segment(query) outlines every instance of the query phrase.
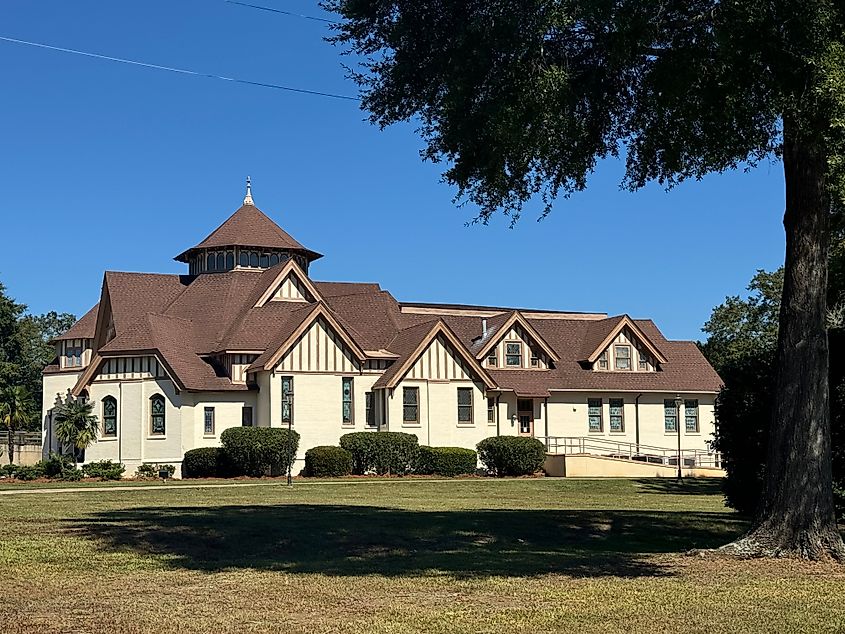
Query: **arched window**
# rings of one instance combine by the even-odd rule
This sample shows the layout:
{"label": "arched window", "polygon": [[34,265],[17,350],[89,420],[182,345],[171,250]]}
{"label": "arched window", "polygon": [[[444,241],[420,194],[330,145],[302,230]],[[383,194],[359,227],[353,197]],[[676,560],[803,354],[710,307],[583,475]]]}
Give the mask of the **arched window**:
{"label": "arched window", "polygon": [[214,253],[208,253],[206,260],[206,270],[211,271],[215,270],[216,259]]}
{"label": "arched window", "polygon": [[234,253],[232,252],[227,252],[226,257],[226,270],[232,270],[234,267]]}
{"label": "arched window", "polygon": [[249,267],[249,256],[248,252],[244,251],[240,251],[239,258],[239,266],[244,267]]}
{"label": "arched window", "polygon": [[102,401],[103,437],[117,437],[117,402],[115,398],[111,396],[106,396]]}
{"label": "arched window", "polygon": [[269,254],[265,253],[263,253],[260,257],[260,266],[263,268],[267,268],[269,265]]}
{"label": "arched window", "polygon": [[222,252],[217,254],[217,258],[216,267],[218,271],[225,271],[225,254]]}
{"label": "arched window", "polygon": [[269,259],[269,263],[270,267],[277,265],[279,262],[279,258],[278,254],[272,254]]}
{"label": "arched window", "polygon": [[253,267],[258,267],[259,263],[259,258],[258,253],[253,251],[254,252],[250,252],[250,266]]}
{"label": "arched window", "polygon": [[165,400],[162,395],[156,394],[151,397],[150,402],[150,434],[163,436],[166,432],[165,419]]}

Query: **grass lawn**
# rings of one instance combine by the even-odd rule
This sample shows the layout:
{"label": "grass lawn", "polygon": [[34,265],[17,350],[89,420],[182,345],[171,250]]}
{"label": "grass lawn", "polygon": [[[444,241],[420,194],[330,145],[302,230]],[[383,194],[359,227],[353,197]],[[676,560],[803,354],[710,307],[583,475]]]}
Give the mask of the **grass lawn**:
{"label": "grass lawn", "polygon": [[0,562],[5,632],[203,632],[359,632],[488,632],[498,634],[548,632],[845,632],[845,568],[785,561],[730,562],[682,556],[685,549],[720,545],[744,530],[743,519],[723,507],[717,481],[551,480],[506,481],[388,482],[199,489],[188,488],[0,496]]}

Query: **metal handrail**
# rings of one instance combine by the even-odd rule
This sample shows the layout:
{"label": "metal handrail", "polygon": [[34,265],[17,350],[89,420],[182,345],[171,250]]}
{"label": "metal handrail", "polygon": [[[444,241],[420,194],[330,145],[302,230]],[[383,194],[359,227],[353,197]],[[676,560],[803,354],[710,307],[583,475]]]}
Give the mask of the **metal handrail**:
{"label": "metal handrail", "polygon": [[[658,464],[677,466],[679,461],[679,454],[677,448],[668,448],[593,437],[558,437],[550,436],[537,438],[545,443],[547,453],[556,454],[586,454]],[[681,449],[680,454],[680,462],[685,467],[704,467],[721,468],[722,461],[720,453],[697,449]]]}

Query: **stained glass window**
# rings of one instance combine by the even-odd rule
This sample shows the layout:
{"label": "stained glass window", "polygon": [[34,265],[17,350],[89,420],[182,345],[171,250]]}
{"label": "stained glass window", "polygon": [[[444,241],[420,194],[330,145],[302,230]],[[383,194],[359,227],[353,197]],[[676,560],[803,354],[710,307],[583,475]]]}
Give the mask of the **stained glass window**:
{"label": "stained glass window", "polygon": [[602,432],[602,403],[601,399],[588,399],[588,419],[589,431],[594,432]]}
{"label": "stained glass window", "polygon": [[215,412],[213,407],[204,407],[204,435],[214,435],[215,423],[214,419],[215,417]]}
{"label": "stained glass window", "polygon": [[677,432],[677,412],[674,400],[666,399],[664,402],[664,428],[666,432]]}
{"label": "stained glass window", "polygon": [[353,379],[350,377],[344,377],[342,380],[342,424],[346,425],[350,425],[354,424],[353,407]]}
{"label": "stained glass window", "polygon": [[624,403],[623,399],[609,399],[609,413],[610,431],[615,432],[620,432],[624,431]]}
{"label": "stained glass window", "polygon": [[375,411],[373,397],[373,392],[365,392],[365,409],[366,423],[368,426],[375,427]]}
{"label": "stained glass window", "polygon": [[242,409],[242,426],[249,427],[253,425],[253,408],[250,406],[244,406]]}
{"label": "stained glass window", "polygon": [[108,396],[103,399],[103,433],[104,437],[115,437],[117,434],[117,403],[115,397]]}
{"label": "stained glass window", "polygon": [[473,423],[473,392],[472,388],[468,388],[458,387],[457,392],[458,420],[459,423]]}
{"label": "stained glass window", "polygon": [[685,412],[685,427],[687,432],[694,433],[699,431],[698,410],[698,400],[685,400],[684,406]]}
{"label": "stained glass window", "polygon": [[403,387],[403,422],[408,423],[417,423],[419,420],[418,404],[419,400],[419,388],[415,387]]}
{"label": "stained glass window", "polygon": [[519,342],[506,342],[506,366],[522,366],[522,344]]}
{"label": "stained glass window", "polygon": [[151,403],[151,435],[165,435],[166,430],[165,421],[165,401],[163,396],[159,395],[155,395],[150,399]]}

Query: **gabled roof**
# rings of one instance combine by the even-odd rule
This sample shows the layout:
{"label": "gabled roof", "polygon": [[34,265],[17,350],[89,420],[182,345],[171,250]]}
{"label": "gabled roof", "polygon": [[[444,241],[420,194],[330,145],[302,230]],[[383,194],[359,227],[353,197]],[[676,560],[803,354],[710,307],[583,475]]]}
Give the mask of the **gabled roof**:
{"label": "gabled roof", "polygon": [[99,304],[98,302],[77,321],[64,333],[54,338],[53,341],[69,340],[74,339],[93,339],[96,330],[97,316]]}
{"label": "gabled roof", "polygon": [[487,372],[470,353],[447,324],[441,319],[413,325],[399,332],[387,349],[400,355],[399,359],[394,362],[374,384],[374,389],[380,389],[384,388],[393,389],[401,380],[437,336],[442,335],[452,346],[454,350],[482,380],[488,389],[493,389],[496,384]]}
{"label": "gabled roof", "polygon": [[270,370],[274,368],[285,354],[318,318],[322,317],[341,338],[355,356],[360,363],[366,360],[366,354],[344,326],[322,301],[310,306],[300,309],[284,327],[280,334],[280,340],[277,346],[270,347],[254,361],[247,371],[264,370]]}
{"label": "gabled roof", "polygon": [[501,339],[514,325],[518,325],[530,335],[536,342],[549,358],[556,362],[559,361],[559,356],[555,350],[549,345],[535,328],[517,311],[513,311],[501,324],[496,327],[495,336],[491,336],[488,329],[488,335],[485,339],[486,342],[476,354],[476,358],[480,359],[484,357],[491,348],[498,343]]}
{"label": "gabled roof", "polygon": [[582,349],[583,361],[593,363],[618,335],[625,328],[629,328],[648,351],[660,363],[665,363],[667,359],[648,337],[627,314],[598,321],[591,322],[587,332]]}
{"label": "gabled roof", "polygon": [[319,259],[322,255],[307,248],[297,241],[260,210],[252,204],[244,204],[216,229],[197,245],[186,250],[173,259],[182,262],[188,262],[188,258],[191,252],[197,249],[237,246],[273,249],[283,249],[301,252],[310,261]]}
{"label": "gabled roof", "polygon": [[279,270],[256,301],[253,307],[260,307],[269,302],[279,285],[283,283],[288,276],[295,276],[298,280],[308,291],[311,295],[314,301],[320,301],[322,298],[318,290],[308,277],[294,260],[289,260],[279,266]]}

